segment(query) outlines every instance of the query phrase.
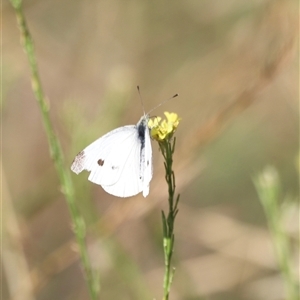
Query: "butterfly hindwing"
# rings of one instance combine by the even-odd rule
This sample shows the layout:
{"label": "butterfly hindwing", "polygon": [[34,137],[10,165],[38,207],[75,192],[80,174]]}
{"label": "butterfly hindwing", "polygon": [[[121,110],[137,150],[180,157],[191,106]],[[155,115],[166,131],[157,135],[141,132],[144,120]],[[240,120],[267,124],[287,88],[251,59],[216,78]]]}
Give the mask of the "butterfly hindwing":
{"label": "butterfly hindwing", "polygon": [[[103,189],[107,192],[116,196],[122,197],[126,197],[134,195],[142,191],[143,185],[143,181],[139,174],[140,174],[140,165],[139,161],[140,153],[140,145],[137,144],[133,145],[131,144],[131,148],[130,152],[123,153],[123,164],[121,165],[122,169],[120,171],[120,177],[119,175],[118,180],[115,184],[109,185],[102,185]],[[123,143],[121,147],[126,147]]]}

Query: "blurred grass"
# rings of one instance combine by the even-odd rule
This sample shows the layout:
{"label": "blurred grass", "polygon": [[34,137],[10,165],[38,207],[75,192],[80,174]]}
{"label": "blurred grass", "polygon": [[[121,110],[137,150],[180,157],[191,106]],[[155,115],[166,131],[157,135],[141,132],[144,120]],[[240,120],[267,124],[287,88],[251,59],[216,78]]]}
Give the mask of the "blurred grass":
{"label": "blurred grass", "polygon": [[[178,180],[178,189],[185,199],[178,217],[177,242],[174,257],[177,268],[171,299],[260,299],[267,300],[284,299],[282,280],[274,257],[263,211],[251,181],[251,174],[269,164],[274,165],[282,176],[283,189],[296,198],[299,193],[298,175],[294,163],[299,148],[298,109],[298,62],[293,41],[297,40],[298,1],[193,1],[168,3],[131,1],[105,1],[89,3],[78,1],[52,1],[26,1],[24,8],[35,42],[40,71],[50,107],[50,116],[63,148],[68,166],[80,149],[114,127],[137,122],[142,113],[135,85],[140,84],[146,110],[177,92],[179,97],[153,113],[159,116],[164,109],[179,112],[183,119],[178,134],[178,154],[174,159]],[[27,63],[19,45],[19,38],[14,15],[10,7],[3,2],[3,47],[4,83],[2,107],[4,136],[3,151],[3,168],[21,234],[18,240],[23,248],[30,272],[29,281],[33,273],[38,275],[36,281],[32,280],[34,296],[38,299],[88,299],[78,262],[78,253],[72,250],[73,239],[70,230],[70,220],[59,190],[57,177],[49,157],[39,112],[32,98]],[[162,163],[153,144],[155,167],[150,196],[145,200],[138,197],[121,201],[103,193],[100,187],[89,185],[85,175],[74,177],[76,192],[79,196],[78,206],[87,224],[87,241],[93,267],[103,271],[103,299],[142,299],[134,282],[128,279],[126,274],[137,273],[142,283],[136,283],[142,290],[149,291],[152,297],[160,298],[163,258],[159,247],[160,217],[158,212],[164,207]],[[264,87],[253,89],[252,102],[222,122],[213,123],[222,112],[253,86]],[[297,213],[292,209],[289,233],[294,242],[298,229]],[[269,70],[270,62],[277,62],[274,75],[262,81],[261,70]],[[114,242],[119,255],[110,250],[106,238]],[[135,272],[123,266],[131,260]],[[9,290],[5,287],[4,298],[9,298]],[[11,266],[11,273],[19,271]]]}
{"label": "blurred grass", "polygon": [[[280,198],[282,198],[281,184],[278,172],[274,167],[269,166],[262,172],[253,179],[262,205],[264,208],[273,242],[277,259],[286,288],[286,300],[296,300],[300,298],[299,289],[300,287],[296,279],[292,256],[291,245],[287,232],[284,227],[283,222],[284,215],[286,214],[286,209],[293,203],[281,203]],[[296,272],[299,272],[298,268],[296,268]],[[299,212],[299,206],[297,209]]]}
{"label": "blurred grass", "polygon": [[20,32],[21,43],[27,56],[31,73],[31,79],[32,89],[39,106],[42,117],[44,128],[47,136],[49,147],[49,151],[57,172],[60,182],[61,188],[67,202],[78,247],[82,264],[85,274],[85,278],[90,296],[90,299],[94,300],[98,298],[100,286],[99,272],[93,272],[88,254],[86,242],[85,243],[86,233],[85,222],[78,210],[75,201],[75,197],[73,185],[70,175],[70,171],[65,167],[64,157],[60,143],[54,131],[49,114],[49,109],[46,98],[45,98],[39,73],[34,47],[33,39],[27,25],[21,0],[11,0],[11,3],[15,10],[17,20]]}

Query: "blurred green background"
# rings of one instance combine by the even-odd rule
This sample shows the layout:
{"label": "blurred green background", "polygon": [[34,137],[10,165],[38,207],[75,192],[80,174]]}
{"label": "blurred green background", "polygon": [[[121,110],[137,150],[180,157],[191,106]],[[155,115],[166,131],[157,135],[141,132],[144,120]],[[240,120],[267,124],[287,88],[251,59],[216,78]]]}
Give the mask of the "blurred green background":
{"label": "blurred green background", "polygon": [[[136,87],[140,86],[145,108],[149,110],[175,93],[180,95],[154,111],[153,115],[162,115],[164,111],[175,111],[182,119],[176,134],[175,174],[181,198],[175,231],[176,237],[174,260],[176,270],[170,299],[208,299],[275,300],[284,299],[284,287],[276,262],[263,210],[251,179],[267,165],[274,165],[280,174],[283,199],[287,194],[291,200],[285,218],[286,229],[293,242],[295,269],[299,268],[297,243],[299,220],[299,138],[298,1],[236,0],[139,1],[135,0],[85,1],[31,0],[24,2],[24,10],[35,45],[41,79],[49,102],[51,117],[57,134],[63,146],[68,168],[77,153],[94,140],[115,127],[136,123],[143,113]],[[31,89],[28,62],[20,44],[20,37],[13,9],[7,1],[2,6],[3,43],[2,74],[2,92],[3,172],[2,185],[4,226],[2,259],[3,299],[73,299],[89,299],[77,252],[69,214],[49,152],[39,110]],[[101,271],[101,299],[162,299],[163,264],[161,210],[167,208],[166,187],[158,145],[154,141],[154,176],[149,195],[145,200],[141,195],[128,199],[119,199],[105,193],[101,188],[87,181],[87,173],[72,176],[76,185],[78,206],[86,221],[88,234],[87,241],[93,267]],[[219,114],[227,108],[241,107],[236,113],[222,119]],[[243,99],[245,91],[251,91],[250,102]],[[217,120],[215,130],[210,131],[212,120]]]}

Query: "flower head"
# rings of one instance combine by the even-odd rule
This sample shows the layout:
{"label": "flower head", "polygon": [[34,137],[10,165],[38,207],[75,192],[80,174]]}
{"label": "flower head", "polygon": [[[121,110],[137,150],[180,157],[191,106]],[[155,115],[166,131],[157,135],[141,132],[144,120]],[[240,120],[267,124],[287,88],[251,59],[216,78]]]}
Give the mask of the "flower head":
{"label": "flower head", "polygon": [[165,112],[166,120],[159,117],[155,117],[154,119],[150,119],[148,123],[148,127],[150,128],[150,133],[152,138],[156,139],[158,141],[162,141],[166,139],[170,139],[173,135],[177,128],[180,120],[181,120],[176,113],[173,113]]}

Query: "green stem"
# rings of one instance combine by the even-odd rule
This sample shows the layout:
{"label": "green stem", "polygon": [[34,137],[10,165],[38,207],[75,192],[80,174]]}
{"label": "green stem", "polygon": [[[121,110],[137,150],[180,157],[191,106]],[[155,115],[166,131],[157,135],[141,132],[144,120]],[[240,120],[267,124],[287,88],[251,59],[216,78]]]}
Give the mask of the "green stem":
{"label": "green stem", "polygon": [[91,300],[96,300],[99,292],[99,285],[96,274],[92,270],[85,241],[86,232],[85,231],[85,223],[76,206],[73,186],[69,171],[65,167],[63,153],[58,139],[54,132],[49,115],[49,108],[43,91],[36,60],[33,41],[26,23],[26,20],[22,8],[22,0],[10,0],[15,10],[19,28],[20,30],[23,47],[28,58],[31,72],[31,76],[32,88],[40,109],[42,115],[42,119],[49,145],[51,158],[53,159],[59,178],[62,189],[66,199],[74,227],[74,231],[79,248],[80,257],[83,265],[90,296]]}
{"label": "green stem", "polygon": [[164,237],[163,241],[164,257],[165,263],[164,284],[163,282],[164,295],[163,300],[168,300],[173,277],[175,269],[171,270],[171,264],[173,252],[175,236],[174,235],[174,228],[175,218],[178,212],[177,205],[178,207],[179,195],[174,202],[175,188],[175,178],[174,173],[172,168],[173,164],[173,155],[175,147],[175,138],[172,145],[170,140],[165,140],[159,143],[161,151],[163,155],[165,160],[164,164],[166,173],[165,178],[168,185],[168,197],[169,211],[167,217],[166,217],[164,212],[162,212],[163,232]]}
{"label": "green stem", "polygon": [[297,284],[293,271],[291,259],[291,255],[290,242],[282,224],[282,211],[280,203],[280,180],[276,169],[272,167],[269,167],[254,180],[257,192],[265,212],[273,243],[278,264],[285,284],[287,300],[294,300],[299,299],[299,287]]}

